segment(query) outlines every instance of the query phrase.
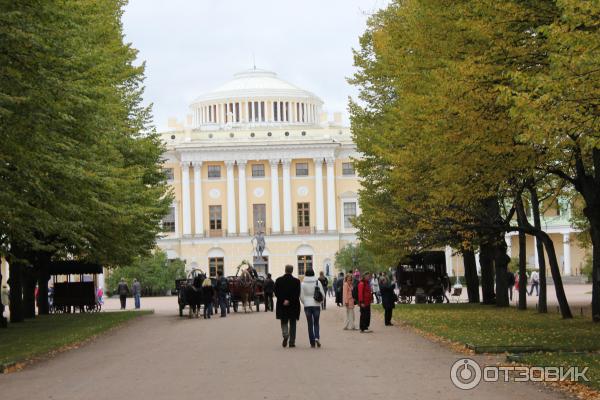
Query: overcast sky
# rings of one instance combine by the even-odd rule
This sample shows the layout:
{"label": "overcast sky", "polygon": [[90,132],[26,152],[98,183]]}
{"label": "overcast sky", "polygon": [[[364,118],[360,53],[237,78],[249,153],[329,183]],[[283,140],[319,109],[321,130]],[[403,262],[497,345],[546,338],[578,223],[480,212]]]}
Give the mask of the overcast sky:
{"label": "overcast sky", "polygon": [[368,16],[387,4],[388,0],[153,0],[130,0],[123,18],[126,40],[139,50],[139,61],[146,61],[146,89],[145,100],[154,104],[154,123],[159,130],[166,130],[168,116],[174,116],[181,120],[188,112],[188,105],[197,96],[231,79],[234,73],[251,68],[255,58],[256,67],[271,70],[287,81],[317,94],[325,102],[324,109],[330,112],[343,111],[347,122],[347,98],[357,92],[345,81],[353,72],[352,48],[358,48],[358,39],[364,30]]}

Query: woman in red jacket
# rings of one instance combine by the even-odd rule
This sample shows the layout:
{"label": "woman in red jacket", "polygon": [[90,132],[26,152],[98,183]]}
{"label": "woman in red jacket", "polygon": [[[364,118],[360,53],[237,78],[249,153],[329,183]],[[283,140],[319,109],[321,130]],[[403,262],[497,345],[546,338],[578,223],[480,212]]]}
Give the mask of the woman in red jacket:
{"label": "woman in red jacket", "polygon": [[369,333],[373,331],[369,330],[371,311],[370,307],[372,300],[372,290],[370,284],[370,280],[371,276],[369,272],[365,272],[363,277],[358,286],[358,298],[360,309],[360,320],[359,325],[361,333]]}

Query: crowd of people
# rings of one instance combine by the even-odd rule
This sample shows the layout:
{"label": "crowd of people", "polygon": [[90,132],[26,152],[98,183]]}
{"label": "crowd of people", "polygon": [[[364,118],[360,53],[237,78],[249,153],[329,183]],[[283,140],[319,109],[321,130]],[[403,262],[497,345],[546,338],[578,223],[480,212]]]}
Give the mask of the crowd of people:
{"label": "crowd of people", "polygon": [[[388,276],[382,273],[373,275],[369,272],[360,273],[357,268],[353,273],[342,274],[330,284],[322,271],[317,278],[313,269],[306,270],[302,281],[293,276],[293,266],[287,265],[285,269],[285,274],[277,279],[274,286],[274,294],[277,299],[276,317],[280,322],[283,339],[282,347],[295,347],[296,331],[296,323],[300,317],[302,303],[307,321],[307,325],[310,347],[321,347],[319,318],[321,311],[326,309],[326,302],[327,294],[335,298],[337,306],[346,308],[346,318],[343,330],[358,330],[362,333],[370,333],[371,313],[371,303],[381,303],[384,310],[384,321],[386,326],[392,326],[392,311],[398,299],[395,290],[395,286]],[[359,307],[359,327],[355,325],[355,306]]]}

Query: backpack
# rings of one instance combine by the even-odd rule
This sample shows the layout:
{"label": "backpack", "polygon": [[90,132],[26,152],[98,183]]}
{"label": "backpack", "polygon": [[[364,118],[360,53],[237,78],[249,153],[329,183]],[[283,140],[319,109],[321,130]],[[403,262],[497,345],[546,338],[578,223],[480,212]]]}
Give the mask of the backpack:
{"label": "backpack", "polygon": [[355,302],[358,303],[359,299],[358,287],[359,281],[354,280],[353,283],[352,293],[352,297],[353,297]]}
{"label": "backpack", "polygon": [[319,287],[319,282],[317,279],[316,282],[313,297],[314,300],[319,303],[323,301],[323,295]]}

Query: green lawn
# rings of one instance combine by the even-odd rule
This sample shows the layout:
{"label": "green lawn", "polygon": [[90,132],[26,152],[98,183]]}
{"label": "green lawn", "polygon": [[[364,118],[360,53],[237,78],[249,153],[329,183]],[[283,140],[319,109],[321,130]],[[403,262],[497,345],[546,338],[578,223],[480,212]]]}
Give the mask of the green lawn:
{"label": "green lawn", "polygon": [[[427,333],[466,345],[472,345],[477,352],[506,352],[516,355],[516,361],[526,364],[540,366],[568,366],[590,367],[587,375],[591,382],[580,382],[596,390],[600,389],[600,324],[592,323],[590,318],[577,316],[570,320],[563,320],[557,313],[539,314],[535,310],[519,311],[513,307],[501,308],[472,304],[428,304],[424,305],[397,305],[393,313],[395,321],[405,323]],[[580,354],[568,354],[566,352],[584,352]]]}
{"label": "green lawn", "polygon": [[40,316],[22,323],[9,324],[8,329],[0,330],[0,365],[26,361],[26,360],[46,355],[51,352],[62,348],[77,344],[124,322],[140,316],[151,313],[151,311],[128,311],[124,312],[112,312],[77,314],[64,314]]}
{"label": "green lawn", "polygon": [[533,353],[520,356],[516,361],[526,364],[537,366],[560,366],[567,367],[576,366],[581,368],[587,366],[589,369],[586,374],[586,375],[590,381],[586,383],[581,381],[599,392],[600,390],[600,353],[575,354],[555,353]]}
{"label": "green lawn", "polygon": [[455,342],[472,345],[483,352],[510,352],[529,351],[536,349],[550,351],[560,350],[569,351],[579,351],[600,350],[600,324],[594,324],[589,317],[576,317],[570,320],[563,320],[557,313],[540,314],[532,310],[520,311],[512,307],[508,308],[470,304],[426,304],[424,305],[397,305],[394,311],[394,318],[422,330]]}

